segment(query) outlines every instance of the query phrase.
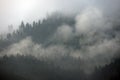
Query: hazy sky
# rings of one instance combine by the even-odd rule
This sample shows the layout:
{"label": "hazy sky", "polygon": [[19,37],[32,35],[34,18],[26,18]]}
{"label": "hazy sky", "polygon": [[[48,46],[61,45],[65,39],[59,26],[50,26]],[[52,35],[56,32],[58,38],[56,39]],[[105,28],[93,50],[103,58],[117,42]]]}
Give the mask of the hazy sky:
{"label": "hazy sky", "polygon": [[117,17],[118,17],[120,10],[120,0],[0,0],[0,32],[6,31],[8,26],[12,24],[14,28],[17,28],[17,24],[18,26],[22,20],[26,22],[32,22],[34,20],[42,19],[47,13],[49,14],[56,11],[61,11],[67,13],[74,13],[79,12],[86,7],[93,6],[100,8],[104,11],[104,13],[111,15],[117,15]]}

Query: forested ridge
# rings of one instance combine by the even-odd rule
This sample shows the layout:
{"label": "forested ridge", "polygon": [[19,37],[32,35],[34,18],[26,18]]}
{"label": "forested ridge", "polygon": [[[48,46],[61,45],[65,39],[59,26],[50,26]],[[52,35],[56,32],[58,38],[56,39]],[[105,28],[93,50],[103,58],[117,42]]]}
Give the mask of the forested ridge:
{"label": "forested ridge", "polygon": [[[20,55],[19,56],[20,52],[17,52],[15,56],[13,55],[5,55],[4,54],[8,52],[4,52],[7,48],[9,51],[9,45],[11,49],[11,45],[15,44],[20,45],[16,43],[18,43],[22,40],[30,36],[35,45],[37,44],[41,44],[42,46],[42,48],[49,49],[49,47],[56,45],[64,45],[65,49],[68,49],[68,51],[66,51],[68,54],[69,49],[77,50],[76,51],[76,52],[82,48],[84,53],[84,47],[88,47],[92,45],[97,42],[100,43],[100,41],[98,41],[97,36],[99,36],[100,34],[100,38],[98,39],[102,39],[111,40],[116,39],[116,36],[119,37],[117,36],[119,35],[115,35],[120,33],[120,25],[115,25],[108,31],[102,32],[105,34],[107,34],[107,37],[102,35],[102,37],[101,37],[101,33],[97,32],[94,33],[93,38],[96,38],[92,41],[89,41],[89,36],[86,37],[86,34],[76,35],[71,36],[69,40],[62,38],[63,39],[56,37],[56,32],[59,28],[60,31],[62,29],[60,28],[62,25],[66,25],[70,27],[71,30],[72,28],[72,33],[75,33],[75,21],[74,16],[66,16],[62,14],[58,13],[47,17],[46,19],[40,20],[37,22],[34,21],[32,24],[21,22],[19,29],[15,30],[11,33],[8,33],[5,38],[1,36],[0,41],[0,54],[1,54],[5,56],[0,57],[0,80],[118,80],[120,79],[119,74],[120,76],[120,60],[119,55],[120,51],[118,49],[115,56],[117,55],[117,57],[113,57],[111,62],[108,64],[103,65],[105,66],[96,66],[94,70],[90,73],[88,74],[83,71],[81,67],[81,66],[86,63],[80,58],[76,59],[76,58],[71,57],[71,55],[67,54],[61,57],[61,55],[56,57],[56,55],[55,54],[55,59],[51,60],[47,59],[48,60],[40,59],[38,58],[40,57],[33,56],[34,52],[29,55]],[[120,42],[119,38],[117,38],[117,42],[119,46]],[[96,57],[98,58],[102,56],[101,54]],[[66,68],[64,70],[64,66],[69,66]],[[60,53],[55,48],[56,52]],[[62,68],[58,65],[63,65]],[[71,66],[75,66],[74,67],[72,70]],[[33,44],[31,48],[29,49],[33,48]],[[60,36],[62,34],[61,32]],[[50,50],[52,50],[51,47]],[[70,66],[68,65],[69,63],[70,65]]]}

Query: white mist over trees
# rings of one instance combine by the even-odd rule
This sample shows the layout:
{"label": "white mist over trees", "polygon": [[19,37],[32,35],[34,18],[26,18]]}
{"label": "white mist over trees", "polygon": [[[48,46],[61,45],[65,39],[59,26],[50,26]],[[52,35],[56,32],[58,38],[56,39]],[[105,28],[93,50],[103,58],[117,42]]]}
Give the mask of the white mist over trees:
{"label": "white mist over trees", "polygon": [[[50,16],[42,21],[37,22],[33,22],[32,26],[30,23],[24,24],[24,22],[22,22],[19,29],[11,34],[8,35],[8,40],[11,44],[6,49],[1,52],[1,56],[7,55],[8,56],[15,55],[13,56],[21,55],[26,56],[31,55],[37,58],[38,59],[48,61],[46,60],[51,61],[57,65],[60,66],[64,67],[66,69],[70,67],[75,68],[77,67],[75,66],[80,66],[80,69],[84,71],[86,73],[90,73],[95,70],[93,68],[103,66],[110,63],[118,54],[120,46],[119,43],[119,39],[120,39],[117,35],[119,34],[119,31],[114,30],[116,26],[113,26],[112,22],[109,22],[108,18],[103,16],[105,15],[97,8],[93,7],[89,7],[84,10],[78,15],[74,17],[75,16],[66,16],[62,14],[59,14]],[[83,63],[72,65],[71,60],[69,60],[65,62],[62,60],[65,56],[66,60],[67,58],[71,58],[75,60],[83,62]],[[64,64],[69,64],[69,66],[64,66]]]}
{"label": "white mist over trees", "polygon": [[[0,80],[120,80],[120,22],[120,0],[0,0]],[[7,25],[9,30],[2,34],[6,28]],[[5,79],[1,79],[2,76]]]}

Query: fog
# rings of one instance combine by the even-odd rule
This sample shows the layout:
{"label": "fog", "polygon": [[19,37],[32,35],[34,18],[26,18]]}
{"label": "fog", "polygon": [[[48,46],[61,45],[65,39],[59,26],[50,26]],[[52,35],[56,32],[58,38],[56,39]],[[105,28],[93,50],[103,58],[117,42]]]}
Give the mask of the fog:
{"label": "fog", "polygon": [[14,78],[18,77],[18,80],[22,78],[26,80],[38,80],[40,79],[45,80],[102,80],[111,79],[117,80],[118,77],[120,73],[119,67],[120,67],[120,21],[120,0],[0,0],[0,72],[0,76],[2,75],[9,78],[9,77]]}
{"label": "fog", "polygon": [[[75,25],[71,26],[68,24],[64,24],[58,27],[54,34],[48,39],[48,42],[52,40],[54,43],[56,42],[59,44],[52,44],[48,45],[50,46],[44,47],[44,44],[40,44],[36,43],[32,40],[31,36],[29,36],[26,38],[20,41],[9,46],[8,48],[1,52],[1,56],[7,55],[8,56],[15,55],[13,56],[21,55],[28,56],[26,55],[31,55],[37,58],[38,59],[48,61],[46,60],[50,61],[50,60],[56,63],[57,65],[59,62],[59,66],[64,66],[63,62],[62,61],[62,57],[66,57],[65,56],[74,58],[75,60],[79,60],[79,59],[85,63],[83,64],[79,67],[87,73],[91,73],[97,65],[98,67],[103,66],[110,63],[113,59],[113,58],[117,57],[118,53],[120,47],[119,42],[120,37],[118,37],[119,33],[117,33],[116,32],[115,37],[111,37],[111,34],[114,33],[114,31],[110,34],[105,33],[108,31],[111,31],[113,27],[114,27],[112,22],[110,21],[108,17],[106,17],[102,10],[98,8],[91,6],[81,10],[81,11],[75,18]],[[83,38],[79,38],[79,44],[77,44],[81,46],[81,48],[77,49],[72,48],[62,43],[64,43],[69,41],[72,39],[77,36],[82,36],[80,35],[84,35]],[[68,67],[67,65],[66,67]],[[71,65],[72,67],[72,64]],[[74,66],[73,67],[74,69]]]}
{"label": "fog", "polygon": [[120,12],[119,5],[120,1],[118,0],[104,0],[106,1],[102,0],[90,0],[92,1],[88,0],[70,0],[72,1],[66,0],[50,0],[52,1],[46,0],[0,0],[0,29],[1,27],[0,32],[5,32],[5,31],[9,32],[8,28],[9,27],[7,26],[12,24],[14,29],[18,28],[18,24],[19,25],[21,21],[29,22],[32,23],[32,21],[37,21],[38,19],[42,19],[46,17],[46,14],[50,14],[57,11],[65,13],[68,15],[69,14],[77,14],[79,13],[86,8],[91,7],[89,6],[94,6],[95,8],[99,8],[104,14],[105,12],[105,15],[113,20],[113,18],[119,18],[119,10]]}

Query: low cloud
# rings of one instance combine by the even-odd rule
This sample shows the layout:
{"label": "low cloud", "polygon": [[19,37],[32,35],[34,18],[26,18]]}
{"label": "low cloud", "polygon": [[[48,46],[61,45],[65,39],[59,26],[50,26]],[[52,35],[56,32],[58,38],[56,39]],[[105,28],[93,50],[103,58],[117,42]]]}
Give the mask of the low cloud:
{"label": "low cloud", "polygon": [[[53,44],[46,47],[42,46],[45,44],[38,44],[33,42],[30,36],[24,39],[17,43],[15,43],[8,47],[9,48],[2,52],[1,51],[1,56],[8,55],[6,56],[10,56],[12,55],[16,56],[17,54],[27,56],[27,55],[31,55],[37,58],[42,60],[51,61],[55,62],[55,64],[59,64],[59,66],[64,66],[64,65],[62,59],[64,57],[66,57],[66,59],[71,58],[79,61],[83,63],[77,64],[76,65],[80,66],[80,69],[84,70],[84,72],[88,73],[93,71],[95,67],[102,66],[103,66],[110,63],[115,56],[119,54],[118,53],[120,46],[118,42],[119,42],[120,37],[118,37],[118,33],[115,34],[115,37],[112,37],[111,34],[107,34],[106,32],[110,30],[112,30],[112,23],[108,21],[106,17],[104,17],[104,15],[102,11],[97,8],[91,7],[90,7],[86,9],[76,17],[76,24],[73,26],[65,25],[59,26],[55,33],[52,37],[52,39],[50,38],[53,42],[56,41],[67,42],[74,38],[79,36],[79,44],[81,48],[77,49],[73,49],[72,47],[68,47],[68,45],[64,44]],[[71,61],[64,61],[64,63],[69,63],[69,65]],[[75,65],[70,65],[74,68]],[[81,34],[83,35],[81,38]],[[67,66],[65,66],[65,67],[69,67]],[[114,33],[113,31],[112,33]]]}
{"label": "low cloud", "polygon": [[[111,40],[107,41],[109,40],[104,40],[104,41],[100,43],[96,43],[93,45],[89,46],[85,46],[84,48],[77,50],[71,49],[73,48],[68,48],[64,45],[51,45],[48,47],[43,47],[43,45],[41,44],[36,44],[32,41],[30,37],[27,38],[23,40],[18,43],[14,44],[9,47],[7,47],[9,48],[1,53],[8,56],[14,55],[15,56],[19,55],[28,56],[30,55],[36,57],[38,59],[48,61],[53,61],[56,65],[60,66],[64,66],[65,70],[66,69],[71,66],[72,66],[73,70],[74,69],[76,65],[81,67],[79,68],[84,71],[86,73],[91,73],[94,69],[96,67],[103,66],[110,63],[111,62],[113,58],[115,58],[117,54],[118,55],[117,51],[118,52],[120,47],[116,40],[116,39]],[[72,65],[72,64],[71,60],[65,61],[63,62],[62,60],[65,56],[66,58],[67,59],[72,58],[70,59],[76,60],[81,62],[83,63]],[[69,64],[69,66],[65,66],[65,64]]]}
{"label": "low cloud", "polygon": [[107,20],[103,14],[102,10],[99,9],[95,7],[89,7],[87,8],[80,13],[76,18],[76,26],[75,24],[76,28],[75,26],[77,34],[86,33],[90,34],[88,33],[93,32],[100,30],[103,30],[107,28],[110,28],[111,25]]}
{"label": "low cloud", "polygon": [[73,30],[71,26],[67,25],[63,25],[59,27],[58,28],[56,32],[55,37],[58,41],[62,41],[65,42],[71,39],[72,37],[73,39]]}

